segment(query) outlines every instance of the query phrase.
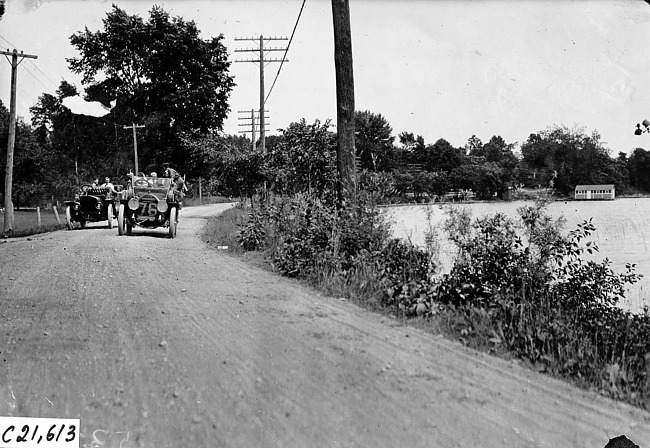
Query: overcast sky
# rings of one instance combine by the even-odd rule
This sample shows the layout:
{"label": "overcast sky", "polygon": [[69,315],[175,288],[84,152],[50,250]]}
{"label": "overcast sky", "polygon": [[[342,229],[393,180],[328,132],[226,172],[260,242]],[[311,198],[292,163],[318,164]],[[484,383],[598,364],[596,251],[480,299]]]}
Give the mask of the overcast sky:
{"label": "overcast sky", "polygon": [[[530,134],[556,124],[584,127],[587,133],[597,130],[613,155],[639,147],[650,148],[650,134],[634,136],[635,124],[650,116],[650,6],[641,0],[554,1],[456,0],[350,0],[356,108],[382,114],[391,123],[394,137],[404,130],[422,135],[428,144],[442,137],[455,146],[463,146],[474,133],[485,142],[493,135],[500,135],[509,143],[523,143]],[[15,49],[39,56],[37,60],[23,60],[18,72],[18,114],[29,119],[29,109],[43,92],[54,93],[62,78],[82,88],[79,78],[68,71],[65,58],[77,56],[69,41],[70,35],[87,27],[92,31],[102,29],[102,20],[113,3],[146,19],[153,4],[187,20],[194,20],[205,39],[223,33],[231,60],[247,59],[250,55],[233,51],[255,44],[235,41],[235,37],[266,36],[290,37],[303,0],[212,1],[74,0],[7,0],[5,17],[0,23],[0,48]],[[336,119],[336,103],[331,4],[330,0],[307,0],[285,63],[267,103],[270,134],[296,120]],[[237,84],[230,97],[231,112],[223,131],[233,134],[240,130],[237,111],[259,108],[259,68],[253,63],[232,63],[231,72]],[[0,100],[9,107],[10,85],[10,63],[0,60]],[[265,67],[267,95],[280,64],[272,62]],[[281,57],[283,53],[275,52],[269,56]],[[272,42],[279,47],[289,42]]]}

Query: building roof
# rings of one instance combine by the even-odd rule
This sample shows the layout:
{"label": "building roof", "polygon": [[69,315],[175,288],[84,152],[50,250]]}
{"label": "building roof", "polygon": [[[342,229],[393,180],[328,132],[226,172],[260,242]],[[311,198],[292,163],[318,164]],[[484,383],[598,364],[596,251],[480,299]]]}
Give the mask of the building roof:
{"label": "building roof", "polygon": [[579,190],[610,190],[615,188],[614,184],[603,184],[601,185],[576,185],[575,190],[581,189]]}

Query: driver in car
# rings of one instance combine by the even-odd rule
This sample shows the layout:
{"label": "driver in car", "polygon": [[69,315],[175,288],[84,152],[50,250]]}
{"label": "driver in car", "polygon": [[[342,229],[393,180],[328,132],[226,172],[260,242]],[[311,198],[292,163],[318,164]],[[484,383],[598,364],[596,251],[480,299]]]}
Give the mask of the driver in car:
{"label": "driver in car", "polygon": [[105,177],[105,183],[100,186],[108,189],[110,193],[115,194],[117,193],[115,189],[113,184],[110,182],[110,178],[109,177]]}

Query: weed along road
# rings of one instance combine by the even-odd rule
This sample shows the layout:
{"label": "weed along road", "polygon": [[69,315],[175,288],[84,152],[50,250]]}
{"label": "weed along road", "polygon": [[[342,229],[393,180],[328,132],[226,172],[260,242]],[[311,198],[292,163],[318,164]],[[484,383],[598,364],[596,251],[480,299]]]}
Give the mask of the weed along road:
{"label": "weed along road", "polygon": [[397,325],[392,319],[371,313],[336,298],[325,297],[297,283],[249,265],[205,245],[198,237],[207,217],[221,211],[225,205],[184,208],[176,239],[168,239],[163,231],[142,232],[135,228],[133,236],[120,236],[102,222],[83,230],[61,231],[0,243],[0,416],[80,418],[80,446],[87,447],[453,447],[604,447],[608,439],[623,434],[644,448],[650,445],[650,415],[526,370],[515,363],[491,358],[431,334]]}

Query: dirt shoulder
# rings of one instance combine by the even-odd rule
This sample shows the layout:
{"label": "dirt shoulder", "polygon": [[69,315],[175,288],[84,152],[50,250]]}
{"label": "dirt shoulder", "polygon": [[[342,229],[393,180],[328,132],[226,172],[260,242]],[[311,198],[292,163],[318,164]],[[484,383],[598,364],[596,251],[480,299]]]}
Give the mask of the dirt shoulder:
{"label": "dirt shoulder", "polygon": [[310,289],[207,247],[198,237],[207,217],[227,208],[227,204],[184,208],[176,240],[167,239],[162,229],[119,237],[116,230],[97,223],[84,230],[62,231],[0,243],[0,416],[81,418],[82,446],[99,446],[120,447],[321,447],[546,446],[603,447],[609,438],[624,434],[641,446],[650,444],[650,415],[531,372],[512,362],[491,358],[434,335],[396,325],[393,321]]}

